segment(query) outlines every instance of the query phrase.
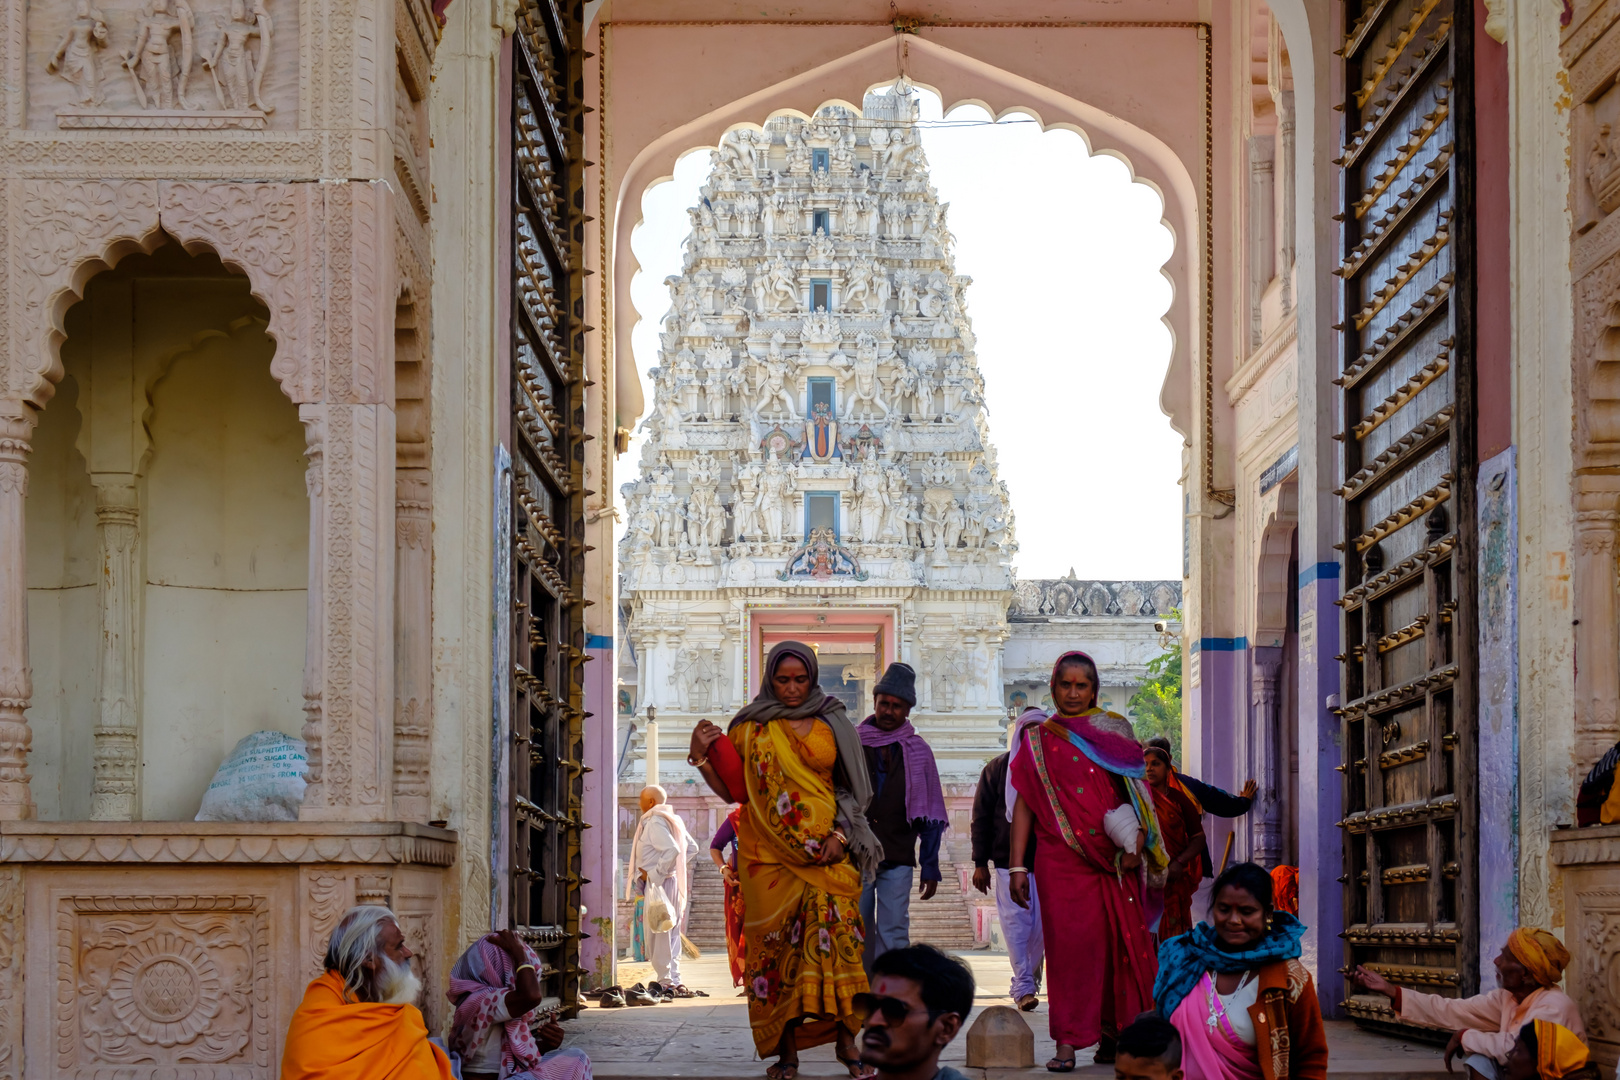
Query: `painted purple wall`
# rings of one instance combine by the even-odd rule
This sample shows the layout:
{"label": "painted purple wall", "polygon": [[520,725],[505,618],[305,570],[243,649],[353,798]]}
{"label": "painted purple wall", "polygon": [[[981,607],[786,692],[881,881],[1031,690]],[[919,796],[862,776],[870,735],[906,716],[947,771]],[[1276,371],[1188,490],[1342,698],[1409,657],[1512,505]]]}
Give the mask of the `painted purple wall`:
{"label": "painted purple wall", "polygon": [[1328,562],[1302,566],[1299,584],[1300,625],[1299,718],[1299,792],[1300,920],[1307,925],[1302,960],[1313,974],[1324,1016],[1342,1015],[1343,985],[1338,970],[1343,961],[1340,933],[1343,928],[1342,844],[1338,823],[1342,816],[1342,778],[1335,768],[1342,761],[1340,720],[1330,709],[1338,704],[1341,671],[1335,658],[1340,642],[1340,612],[1335,604],[1340,588],[1340,565]]}

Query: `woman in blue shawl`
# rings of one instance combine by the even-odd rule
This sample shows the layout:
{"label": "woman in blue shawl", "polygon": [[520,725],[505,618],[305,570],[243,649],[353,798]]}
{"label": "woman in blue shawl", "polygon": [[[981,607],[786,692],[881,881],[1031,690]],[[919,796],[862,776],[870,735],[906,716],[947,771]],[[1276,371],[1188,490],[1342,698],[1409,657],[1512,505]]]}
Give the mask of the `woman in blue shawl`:
{"label": "woman in blue shawl", "polygon": [[1273,909],[1271,875],[1263,868],[1249,861],[1231,867],[1214,882],[1209,920],[1161,945],[1154,997],[1157,1012],[1171,1021],[1182,1037],[1185,1075],[1210,1080],[1326,1080],[1328,1053],[1319,1003],[1311,976],[1299,960],[1304,927],[1293,915]]}

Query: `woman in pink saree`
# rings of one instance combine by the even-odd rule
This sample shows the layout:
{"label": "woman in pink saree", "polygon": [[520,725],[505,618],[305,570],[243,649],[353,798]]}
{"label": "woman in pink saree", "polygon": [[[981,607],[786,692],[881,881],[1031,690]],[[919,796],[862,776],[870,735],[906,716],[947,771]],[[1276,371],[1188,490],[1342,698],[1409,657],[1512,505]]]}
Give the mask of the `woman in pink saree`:
{"label": "woman in pink saree", "polygon": [[1078,1049],[1097,1044],[1097,1062],[1112,1062],[1118,1031],[1151,1007],[1157,965],[1142,879],[1142,864],[1161,872],[1167,864],[1144,776],[1143,753],[1126,719],[1095,707],[1098,678],[1094,663],[1085,653],[1069,652],[1057,660],[1050,684],[1056,715],[1022,729],[1008,769],[1017,798],[1013,811],[1009,889],[1014,901],[1028,907],[1029,873],[1022,863],[1032,834],[1038,835],[1036,875],[1047,954],[1050,1031],[1058,1050],[1047,1069],[1059,1073],[1073,1070]]}

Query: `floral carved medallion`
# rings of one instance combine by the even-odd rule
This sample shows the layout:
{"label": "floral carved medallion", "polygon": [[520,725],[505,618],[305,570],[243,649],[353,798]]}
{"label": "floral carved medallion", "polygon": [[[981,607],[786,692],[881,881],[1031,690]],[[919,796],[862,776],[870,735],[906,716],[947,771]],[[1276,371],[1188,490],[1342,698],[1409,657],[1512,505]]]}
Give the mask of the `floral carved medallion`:
{"label": "floral carved medallion", "polygon": [[132,946],[116,964],[107,990],[120,1023],[144,1043],[169,1047],[194,1039],[219,1011],[221,983],[217,968],[198,943],[172,933],[159,933]]}

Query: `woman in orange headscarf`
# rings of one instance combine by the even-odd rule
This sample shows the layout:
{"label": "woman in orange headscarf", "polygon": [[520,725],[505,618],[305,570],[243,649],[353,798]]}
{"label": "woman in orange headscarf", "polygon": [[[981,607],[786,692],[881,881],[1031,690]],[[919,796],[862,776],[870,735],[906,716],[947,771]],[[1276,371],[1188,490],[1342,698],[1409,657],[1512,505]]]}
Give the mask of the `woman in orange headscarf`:
{"label": "woman in orange headscarf", "polygon": [[1586,1033],[1575,1003],[1557,987],[1571,956],[1553,934],[1540,929],[1522,928],[1513,931],[1495,962],[1499,988],[1467,999],[1453,999],[1396,986],[1382,975],[1360,966],[1349,977],[1367,990],[1391,996],[1398,1019],[1452,1029],[1454,1033],[1446,1049],[1447,1068],[1453,1056],[1461,1055],[1464,1064],[1485,1076],[1498,1076],[1506,1066],[1522,1028],[1532,1021],[1548,1021],[1569,1030],[1582,1041]]}

